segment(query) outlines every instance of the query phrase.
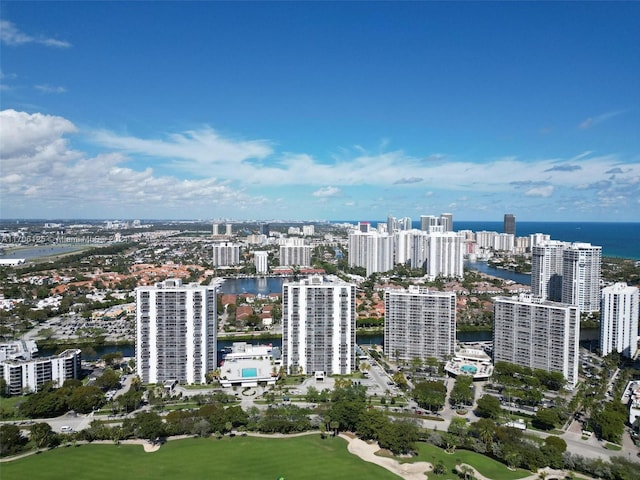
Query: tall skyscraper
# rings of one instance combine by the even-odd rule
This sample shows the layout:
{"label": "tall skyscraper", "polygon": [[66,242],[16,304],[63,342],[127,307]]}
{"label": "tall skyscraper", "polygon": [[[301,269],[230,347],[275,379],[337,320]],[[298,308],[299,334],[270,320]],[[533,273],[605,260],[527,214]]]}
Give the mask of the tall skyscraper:
{"label": "tall skyscraper", "polygon": [[602,289],[602,301],[600,321],[600,345],[601,355],[605,356],[615,351],[628,358],[632,358],[638,346],[638,331],[639,301],[640,297],[638,288],[622,283],[617,283]]}
{"label": "tall skyscraper", "polygon": [[506,234],[511,234],[515,236],[516,232],[516,220],[515,215],[511,214],[505,214],[504,217],[503,228],[503,232]]}
{"label": "tall skyscraper", "polygon": [[153,383],[175,380],[181,383],[206,383],[206,374],[216,369],[216,288],[212,286],[202,286],[196,283],[183,285],[181,279],[170,279],[151,286],[136,287],[136,370],[143,383]]}
{"label": "tall skyscraper", "polygon": [[297,373],[312,374],[316,372],[324,372],[328,374],[350,374],[355,368],[355,323],[356,315],[355,306],[356,286],[339,280],[329,281],[320,276],[313,276],[299,282],[292,282],[283,284],[283,304],[282,311],[283,333],[282,347],[283,363],[289,373]]}
{"label": "tall skyscraper", "polygon": [[600,291],[601,269],[601,246],[593,246],[588,243],[573,243],[563,251],[562,288],[562,303],[578,305],[581,312],[592,312],[600,310],[601,295]]}
{"label": "tall skyscraper", "polygon": [[424,361],[431,356],[443,361],[454,354],[456,338],[456,296],[454,292],[429,291],[428,289],[412,286],[407,290],[389,290],[385,293],[384,351],[387,356],[398,362],[409,362],[415,358],[419,358]]}
{"label": "tall skyscraper", "polygon": [[580,314],[578,306],[545,301],[530,295],[522,294],[516,297],[494,297],[494,362],[502,361],[534,369],[540,369],[551,372],[560,372],[571,386],[575,385],[578,379]]}
{"label": "tall skyscraper", "polygon": [[543,241],[532,247],[532,253],[531,292],[533,296],[552,301],[558,302],[562,300],[562,281],[563,253],[565,249],[569,244],[565,242],[548,240]]}
{"label": "tall skyscraper", "polygon": [[215,223],[212,226],[212,235],[215,236],[219,235],[219,224]]}
{"label": "tall skyscraper", "polygon": [[259,234],[265,235],[265,236],[269,237],[270,233],[270,224],[268,223],[263,223],[259,225]]}
{"label": "tall skyscraper", "polygon": [[232,235],[232,225],[231,223],[227,223],[226,226],[226,230],[225,232],[226,236],[231,237]]}

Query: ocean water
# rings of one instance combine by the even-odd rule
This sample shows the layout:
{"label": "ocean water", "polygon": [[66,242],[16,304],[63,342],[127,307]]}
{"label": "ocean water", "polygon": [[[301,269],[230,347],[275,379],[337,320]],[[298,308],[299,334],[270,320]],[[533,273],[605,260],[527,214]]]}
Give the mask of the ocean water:
{"label": "ocean water", "polygon": [[[626,258],[640,260],[640,223],[576,222],[528,222],[516,220],[516,237],[528,236],[535,233],[541,233],[550,235],[552,240],[590,243],[595,246],[602,246],[603,256]],[[503,232],[503,221],[458,221],[454,219],[453,230],[492,231]],[[374,228],[379,223],[386,223],[385,219],[370,222]],[[413,222],[413,228],[420,228],[420,220]],[[357,224],[357,220],[348,222]]]}

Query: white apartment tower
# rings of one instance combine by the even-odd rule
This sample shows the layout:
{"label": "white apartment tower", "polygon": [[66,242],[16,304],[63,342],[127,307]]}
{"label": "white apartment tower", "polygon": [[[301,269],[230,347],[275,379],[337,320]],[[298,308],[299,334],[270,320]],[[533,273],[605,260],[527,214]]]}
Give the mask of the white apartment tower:
{"label": "white apartment tower", "polygon": [[350,374],[355,368],[355,325],[356,313],[355,306],[356,286],[339,280],[329,281],[320,276],[312,276],[307,279],[297,282],[284,283],[283,288],[282,313],[283,331],[282,348],[283,364],[288,372],[310,374],[321,372],[328,374]]}
{"label": "white apartment tower", "polygon": [[268,251],[254,251],[254,264],[256,268],[256,274],[264,274],[268,272]]}
{"label": "white apartment tower", "polygon": [[236,265],[240,263],[240,245],[230,242],[213,243],[213,254],[212,258],[214,267],[231,266]]}
{"label": "white apartment tower", "polygon": [[464,274],[463,265],[464,260],[463,237],[455,232],[448,232],[438,233],[434,232],[427,235],[427,255],[425,271],[428,278],[432,280],[440,276],[447,278],[463,278]]}
{"label": "white apartment tower", "polygon": [[600,343],[601,355],[605,356],[615,351],[629,358],[633,357],[638,345],[639,298],[639,288],[622,283],[615,283],[614,285],[603,288],[601,299],[602,300],[600,321]]}
{"label": "white apartment tower", "polygon": [[581,312],[592,312],[600,310],[601,295],[600,291],[601,269],[601,246],[593,246],[588,243],[574,243],[564,249],[563,256],[562,283],[562,303],[578,305]]}
{"label": "white apartment tower", "polygon": [[206,374],[216,369],[216,288],[212,286],[202,286],[196,283],[183,285],[181,279],[170,279],[151,286],[136,287],[136,370],[143,383],[153,383],[175,380],[181,383],[206,383]]}
{"label": "white apartment tower", "polygon": [[515,238],[514,234],[505,233],[499,233],[494,237],[493,246],[493,251],[499,251],[514,252]]}
{"label": "white apartment tower", "polygon": [[442,213],[440,216],[439,220],[439,224],[442,225],[445,232],[452,232],[453,230],[453,214],[451,213]]}
{"label": "white apartment tower", "polygon": [[280,252],[280,266],[311,266],[311,257],[312,247],[305,245],[281,245],[279,250]]}
{"label": "white apartment tower", "polygon": [[545,240],[536,244],[531,248],[532,253],[531,292],[533,296],[546,300],[559,302],[562,298],[562,281],[563,253],[568,243],[559,241]]}
{"label": "white apartment tower", "polygon": [[349,266],[364,267],[367,275],[378,272],[386,272],[393,269],[393,237],[387,234],[380,234],[374,231],[365,232],[357,231],[352,231],[349,235],[348,239],[349,257]]}
{"label": "white apartment tower", "polygon": [[429,291],[428,289],[412,286],[407,290],[389,290],[385,292],[384,350],[387,356],[398,362],[409,362],[415,358],[419,358],[424,361],[431,356],[443,361],[454,354],[456,338],[456,296],[454,292]]}
{"label": "white apartment tower", "polygon": [[494,302],[494,362],[502,361],[530,368],[562,373],[569,384],[574,386],[578,379],[579,328],[580,322],[579,308],[575,305],[570,305],[547,301],[525,294],[512,297],[495,297]]}

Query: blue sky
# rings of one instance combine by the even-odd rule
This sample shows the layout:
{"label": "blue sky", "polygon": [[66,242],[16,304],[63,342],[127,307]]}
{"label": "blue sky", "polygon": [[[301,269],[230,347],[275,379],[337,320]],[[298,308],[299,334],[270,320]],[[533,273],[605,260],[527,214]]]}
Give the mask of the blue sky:
{"label": "blue sky", "polygon": [[0,159],[0,218],[59,218],[294,219],[379,219],[451,212],[457,220],[500,220],[505,212],[514,213],[519,220],[580,221],[640,221],[640,2],[441,3],[327,2],[179,2],[0,2]]}

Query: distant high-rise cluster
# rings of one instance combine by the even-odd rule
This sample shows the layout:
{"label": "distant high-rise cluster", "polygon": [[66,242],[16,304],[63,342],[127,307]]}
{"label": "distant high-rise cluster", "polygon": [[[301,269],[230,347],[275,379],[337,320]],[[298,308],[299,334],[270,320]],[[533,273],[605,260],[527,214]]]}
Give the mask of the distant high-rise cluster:
{"label": "distant high-rise cluster", "polygon": [[359,222],[358,226],[349,235],[349,266],[365,267],[367,275],[378,272],[385,272],[391,270],[395,264],[405,264],[417,269],[423,269],[429,278],[434,279],[439,276],[450,278],[462,278],[465,248],[463,235],[452,231],[453,219],[451,214],[443,214],[439,217],[433,216],[421,216],[421,230],[406,228],[411,224],[408,217],[399,221],[389,215],[386,224],[380,224],[373,230],[368,222]]}

